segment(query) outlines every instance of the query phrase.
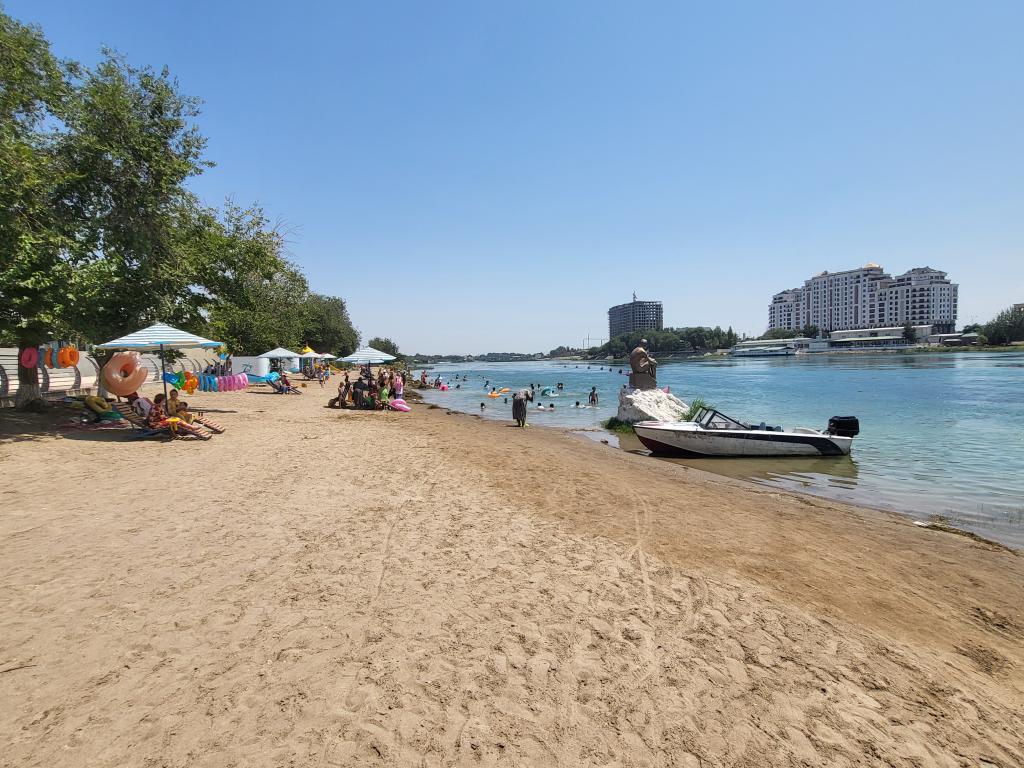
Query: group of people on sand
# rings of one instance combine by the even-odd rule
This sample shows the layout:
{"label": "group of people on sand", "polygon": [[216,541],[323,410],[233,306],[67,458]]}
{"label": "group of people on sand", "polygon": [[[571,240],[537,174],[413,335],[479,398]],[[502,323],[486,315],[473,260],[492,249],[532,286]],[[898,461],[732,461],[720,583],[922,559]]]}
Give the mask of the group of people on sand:
{"label": "group of people on sand", "polygon": [[351,408],[361,410],[386,410],[394,400],[404,400],[404,376],[392,367],[379,367],[375,377],[370,366],[365,365],[360,367],[359,374],[353,383],[348,371],[344,372],[342,380],[339,384],[337,397],[331,399],[328,403],[329,408]]}
{"label": "group of people on sand", "polygon": [[318,363],[308,364],[301,370],[307,379],[317,380],[320,384],[321,388],[324,388],[326,381],[331,377],[331,370],[329,365],[317,362]]}
{"label": "group of people on sand", "polygon": [[233,374],[233,364],[231,358],[229,357],[220,361],[208,363],[203,370],[204,375],[224,376]]}
{"label": "group of people on sand", "polygon": [[137,395],[128,397],[132,410],[142,418],[146,426],[152,429],[160,429],[169,428],[173,433],[194,435],[203,439],[209,439],[212,433],[220,433],[225,430],[201,414],[197,414],[189,410],[188,403],[179,398],[178,390],[171,389],[168,397],[161,393],[157,394],[151,399]]}

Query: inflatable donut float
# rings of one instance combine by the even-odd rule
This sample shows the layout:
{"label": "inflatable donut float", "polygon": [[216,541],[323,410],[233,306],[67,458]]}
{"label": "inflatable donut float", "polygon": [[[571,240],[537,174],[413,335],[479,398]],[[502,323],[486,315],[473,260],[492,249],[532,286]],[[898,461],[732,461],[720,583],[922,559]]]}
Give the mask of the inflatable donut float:
{"label": "inflatable donut float", "polygon": [[39,362],[39,350],[34,347],[30,347],[24,349],[21,353],[19,360],[21,366],[25,368],[35,368]]}
{"label": "inflatable donut float", "polygon": [[109,412],[111,408],[107,400],[101,397],[89,395],[85,397],[84,401],[86,406],[91,410],[97,414],[103,414]]}
{"label": "inflatable donut float", "polygon": [[136,352],[119,352],[114,354],[104,367],[102,371],[103,380],[108,390],[115,395],[126,396],[135,392],[148,379],[149,371],[142,363],[141,356]]}

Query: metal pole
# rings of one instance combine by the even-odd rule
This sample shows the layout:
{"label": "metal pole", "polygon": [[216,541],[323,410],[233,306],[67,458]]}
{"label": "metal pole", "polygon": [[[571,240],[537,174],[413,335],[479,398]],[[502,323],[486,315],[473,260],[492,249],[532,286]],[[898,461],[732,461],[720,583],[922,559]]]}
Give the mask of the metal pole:
{"label": "metal pole", "polygon": [[164,356],[164,346],[161,342],[160,347],[161,373],[161,381],[163,382],[163,386],[165,401],[166,402],[168,398],[167,382],[164,378],[165,369]]}

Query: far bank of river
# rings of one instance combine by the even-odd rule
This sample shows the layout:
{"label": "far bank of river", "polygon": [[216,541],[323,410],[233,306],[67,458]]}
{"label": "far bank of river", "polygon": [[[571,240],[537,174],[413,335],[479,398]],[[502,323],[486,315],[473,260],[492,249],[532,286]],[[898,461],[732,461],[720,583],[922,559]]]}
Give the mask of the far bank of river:
{"label": "far bank of river", "polygon": [[[781,488],[803,491],[923,517],[942,516],[953,524],[1021,548],[1024,542],[1024,352],[942,352],[934,353],[825,354],[780,358],[707,357],[659,366],[659,382],[687,401],[698,395],[726,413],[747,421],[822,428],[831,415],[857,415],[862,429],[850,458],[803,460],[702,460],[700,468]],[[426,391],[426,400],[491,419],[510,420],[511,404],[486,397],[486,388],[552,387],[552,395],[537,398],[555,410],[535,411],[530,418],[534,425],[580,430],[600,429],[600,422],[616,413],[618,391],[626,381],[627,365],[564,360],[514,363],[435,365],[430,374],[452,382],[450,392]],[[586,409],[587,393],[597,386],[599,407]]]}

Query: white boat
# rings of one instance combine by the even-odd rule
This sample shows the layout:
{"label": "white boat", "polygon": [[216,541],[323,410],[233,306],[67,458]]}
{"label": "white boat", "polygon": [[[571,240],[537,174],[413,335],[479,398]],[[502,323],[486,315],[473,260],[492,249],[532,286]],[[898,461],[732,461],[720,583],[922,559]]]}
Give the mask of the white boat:
{"label": "white boat", "polygon": [[792,456],[837,456],[850,454],[854,436],[859,433],[859,424],[856,417],[832,417],[825,432],[807,428],[784,429],[764,425],[752,426],[733,419],[711,408],[702,408],[692,421],[672,422],[645,421],[634,424],[634,431],[643,445],[656,454],[695,457],[769,457]]}
{"label": "white boat", "polygon": [[734,348],[730,350],[730,355],[737,357],[765,357],[788,356],[796,355],[799,351],[793,346],[760,346],[758,347]]}

